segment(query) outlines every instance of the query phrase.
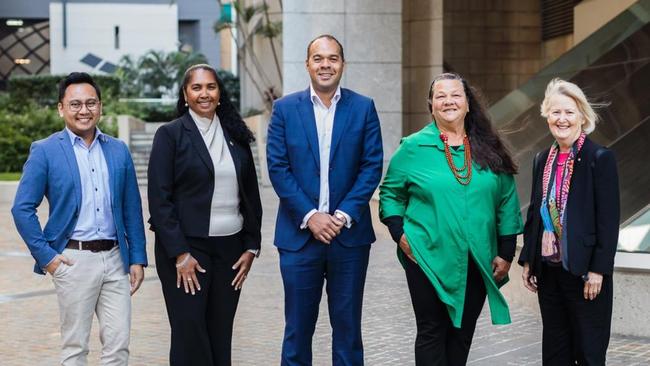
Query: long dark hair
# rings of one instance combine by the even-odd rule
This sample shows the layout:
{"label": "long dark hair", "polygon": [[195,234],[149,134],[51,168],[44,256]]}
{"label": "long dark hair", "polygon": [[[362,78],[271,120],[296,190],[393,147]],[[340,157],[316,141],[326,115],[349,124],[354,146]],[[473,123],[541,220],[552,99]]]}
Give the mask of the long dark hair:
{"label": "long dark hair", "polygon": [[466,133],[469,138],[472,155],[472,160],[482,168],[487,168],[496,173],[516,174],[518,169],[511,156],[510,153],[493,127],[490,119],[486,111],[479,92],[468,84],[461,76],[455,73],[442,73],[433,80],[429,89],[428,102],[428,109],[432,114],[432,107],[433,87],[436,82],[442,80],[458,80],[462,83],[469,107],[469,111],[464,118],[464,125]]}
{"label": "long dark hair", "polygon": [[227,131],[232,138],[243,144],[249,144],[255,140],[253,133],[247,126],[239,113],[229,98],[229,94],[214,68],[206,64],[198,64],[190,66],[185,72],[183,79],[179,89],[177,104],[176,108],[177,112],[177,117],[181,117],[188,112],[189,108],[186,103],[184,94],[184,90],[187,86],[195,70],[200,69],[210,72],[214,77],[217,83],[220,95],[219,100],[219,104],[216,110],[217,115],[223,128]]}

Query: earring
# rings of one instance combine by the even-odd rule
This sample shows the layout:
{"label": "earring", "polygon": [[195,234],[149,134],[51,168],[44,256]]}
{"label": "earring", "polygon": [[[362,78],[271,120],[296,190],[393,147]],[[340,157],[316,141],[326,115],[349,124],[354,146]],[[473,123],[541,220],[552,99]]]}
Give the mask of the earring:
{"label": "earring", "polygon": [[222,103],[218,102],[217,105],[218,106]]}
{"label": "earring", "polygon": [[184,104],[185,107],[188,107],[188,103],[186,101]]}

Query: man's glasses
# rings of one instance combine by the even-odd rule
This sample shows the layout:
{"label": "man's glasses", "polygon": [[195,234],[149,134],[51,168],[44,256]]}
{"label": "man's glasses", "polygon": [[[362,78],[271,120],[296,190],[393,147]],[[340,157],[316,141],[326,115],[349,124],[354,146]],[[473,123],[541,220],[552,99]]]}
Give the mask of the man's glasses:
{"label": "man's glasses", "polygon": [[77,112],[81,110],[84,105],[86,106],[87,110],[91,111],[95,112],[94,111],[98,110],[99,106],[100,106],[101,102],[95,99],[89,99],[84,103],[80,101],[76,100],[70,101],[67,105],[71,112]]}

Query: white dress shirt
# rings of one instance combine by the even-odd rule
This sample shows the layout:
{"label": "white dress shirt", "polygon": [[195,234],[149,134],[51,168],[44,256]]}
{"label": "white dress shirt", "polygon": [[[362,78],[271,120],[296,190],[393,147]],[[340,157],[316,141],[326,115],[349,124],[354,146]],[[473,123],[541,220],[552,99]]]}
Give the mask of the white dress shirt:
{"label": "white dress shirt", "polygon": [[[341,87],[337,87],[336,91],[331,101],[331,105],[327,107],[316,93],[312,85],[310,83],[310,93],[316,124],[319,148],[320,166],[320,188],[318,209],[313,209],[304,216],[301,228],[303,229],[307,227],[307,223],[311,216],[317,212],[329,213],[329,173],[330,153],[333,127],[337,104],[341,97]],[[335,213],[341,214],[345,219],[345,227],[350,228],[352,224],[350,215],[337,209]]]}

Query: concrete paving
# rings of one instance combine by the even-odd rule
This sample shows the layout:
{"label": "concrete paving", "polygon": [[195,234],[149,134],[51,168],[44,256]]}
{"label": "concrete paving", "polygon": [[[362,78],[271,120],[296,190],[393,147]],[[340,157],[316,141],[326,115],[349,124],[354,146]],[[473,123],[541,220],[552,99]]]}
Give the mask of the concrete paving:
{"label": "concrete paving", "polygon": [[[33,261],[16,231],[9,210],[10,204],[0,203],[0,316],[0,365],[57,365],[60,341],[57,303],[50,277],[36,275],[31,272]],[[394,255],[395,246],[384,227],[376,221],[378,241],[372,247],[364,300],[363,325],[366,365],[413,365],[413,345],[415,334],[415,323],[403,272]],[[278,255],[272,243],[277,198],[270,188],[262,189],[264,212],[262,254],[255,262],[243,291],[236,319],[233,343],[233,365],[279,365],[283,325],[283,293],[278,265]],[[537,313],[532,314],[521,309],[512,308],[513,323],[507,326],[492,326],[486,312],[480,317],[468,365],[541,365],[541,322]],[[133,315],[130,364],[135,365],[167,365],[169,329],[160,287],[154,268],[152,234],[148,233],[148,247],[151,265],[146,271],[146,280],[133,299]],[[650,339],[613,336],[608,353],[608,365],[650,365]],[[326,294],[322,296],[320,316],[313,342],[314,365],[331,365],[330,331],[326,303]],[[96,323],[91,338],[90,365],[98,365],[100,347]],[[47,208],[45,203],[38,216],[46,217]],[[516,279],[506,286],[522,286]]]}

